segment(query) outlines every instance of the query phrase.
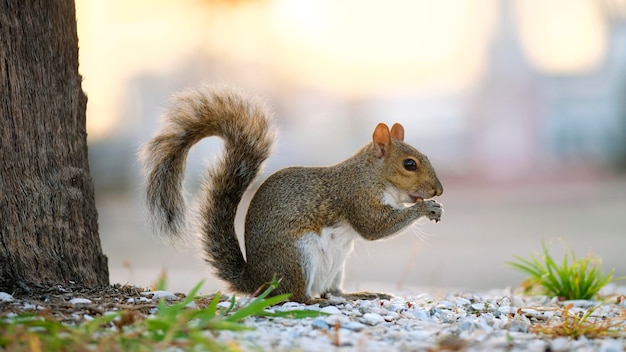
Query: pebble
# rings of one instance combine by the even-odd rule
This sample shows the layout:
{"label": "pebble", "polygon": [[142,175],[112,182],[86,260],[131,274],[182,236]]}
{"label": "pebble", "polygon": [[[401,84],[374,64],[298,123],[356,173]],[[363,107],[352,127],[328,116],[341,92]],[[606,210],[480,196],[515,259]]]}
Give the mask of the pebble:
{"label": "pebble", "polygon": [[223,309],[227,309],[231,306],[231,302],[229,301],[222,301],[224,302],[219,302],[217,305],[218,307]]}
{"label": "pebble", "polygon": [[430,312],[422,309],[411,309],[406,312],[410,314],[411,314],[415,319],[424,321],[430,319]]}
{"label": "pebble", "polygon": [[13,296],[5,292],[0,292],[0,301],[6,302],[10,302],[15,300],[14,299]]}
{"label": "pebble", "polygon": [[599,348],[599,352],[623,352],[624,350],[624,342],[616,339],[603,340]]}
{"label": "pebble", "polygon": [[154,300],[158,300],[159,298],[163,298],[167,300],[173,300],[177,299],[177,296],[171,292],[167,291],[156,290],[158,291],[153,291],[141,292],[141,295],[148,296],[152,298]]}
{"label": "pebble", "polygon": [[370,325],[376,325],[385,321],[384,320],[379,314],[375,313],[365,313],[361,319],[363,323]]}
{"label": "pebble", "polygon": [[320,308],[320,312],[326,313],[329,314],[341,314],[341,312],[337,307],[333,306],[328,306],[321,309]]}
{"label": "pebble", "polygon": [[325,319],[326,323],[333,326],[337,324],[342,324],[346,323],[350,321],[348,317],[344,315],[340,314],[335,314],[329,316]]}
{"label": "pebble", "polygon": [[531,324],[530,319],[528,318],[522,314],[515,314],[511,320],[509,326],[509,331],[515,332],[519,332],[528,333],[529,328]]}
{"label": "pebble", "polygon": [[152,300],[146,297],[139,297],[135,298],[131,297],[127,299],[127,303],[144,303],[149,302]]}
{"label": "pebble", "polygon": [[566,351],[568,350],[571,344],[569,339],[565,337],[558,337],[551,341],[550,346],[550,350],[555,352]]}
{"label": "pebble", "polygon": [[507,306],[503,306],[498,309],[502,314],[515,314],[518,308],[517,307]]}
{"label": "pebble", "polygon": [[311,325],[312,327],[324,330],[329,330],[330,326],[323,318],[315,318],[311,323]]}
{"label": "pebble", "polygon": [[73,298],[68,301],[69,304],[91,304],[92,302],[91,300],[84,298],[80,298],[76,297],[78,298]]}
{"label": "pebble", "polygon": [[354,331],[360,331],[367,326],[359,322],[351,321],[341,325],[341,328],[343,328]]}
{"label": "pebble", "polygon": [[485,310],[485,304],[483,303],[473,303],[475,304],[471,304],[471,308],[476,311],[481,311]]}

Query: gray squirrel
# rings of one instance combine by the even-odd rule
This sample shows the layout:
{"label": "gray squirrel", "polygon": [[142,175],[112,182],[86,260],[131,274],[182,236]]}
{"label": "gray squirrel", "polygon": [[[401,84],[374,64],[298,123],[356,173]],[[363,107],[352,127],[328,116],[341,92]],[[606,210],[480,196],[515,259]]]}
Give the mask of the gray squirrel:
{"label": "gray squirrel", "polygon": [[275,137],[269,110],[260,99],[248,96],[233,88],[204,86],[178,95],[165,115],[163,128],[143,147],[141,154],[146,176],[146,197],[148,209],[158,230],[173,238],[180,237],[188,227],[187,213],[182,184],[187,154],[193,145],[206,137],[217,136],[225,140],[223,155],[210,168],[203,182],[198,199],[197,230],[201,236],[207,263],[215,269],[217,276],[227,282],[234,292],[252,295],[275,277],[282,281],[273,294],[292,293],[291,300],[307,303],[322,302],[328,294],[353,299],[390,298],[387,294],[362,292],[346,294],[341,291],[344,264],[356,238],[375,240],[386,238],[400,231],[422,217],[439,222],[443,212],[442,206],[431,198],[442,195],[443,188],[428,158],[404,141],[404,127],[395,123],[390,130],[383,122],[375,127],[371,141],[346,160],[328,167],[289,167],[275,172],[262,183],[252,198],[245,220],[245,260],[240,248],[234,225],[236,211],[243,195],[257,175],[263,163],[270,155]]}

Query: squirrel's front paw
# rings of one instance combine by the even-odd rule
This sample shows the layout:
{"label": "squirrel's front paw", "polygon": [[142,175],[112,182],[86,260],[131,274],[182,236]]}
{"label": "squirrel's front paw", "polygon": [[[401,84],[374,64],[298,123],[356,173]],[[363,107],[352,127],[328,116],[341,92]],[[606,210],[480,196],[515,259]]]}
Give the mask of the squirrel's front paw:
{"label": "squirrel's front paw", "polygon": [[427,200],[422,203],[422,207],[423,215],[427,217],[430,220],[434,220],[437,224],[441,219],[443,212],[443,206],[439,203],[433,200]]}

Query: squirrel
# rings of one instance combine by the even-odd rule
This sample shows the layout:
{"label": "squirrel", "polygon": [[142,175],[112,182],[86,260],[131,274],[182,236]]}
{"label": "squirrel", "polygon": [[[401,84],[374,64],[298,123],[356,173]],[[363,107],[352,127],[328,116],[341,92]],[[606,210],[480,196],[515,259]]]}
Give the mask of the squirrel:
{"label": "squirrel", "polygon": [[148,209],[156,229],[169,237],[180,238],[188,229],[187,213],[182,184],[187,154],[192,146],[205,137],[218,136],[225,141],[221,157],[209,168],[196,201],[196,231],[200,234],[206,262],[214,268],[217,276],[228,283],[232,292],[253,295],[275,277],[282,281],[273,294],[292,293],[291,299],[298,302],[311,303],[323,301],[331,295],[353,300],[357,299],[392,298],[388,294],[363,292],[348,294],[341,290],[344,264],[355,239],[376,240],[386,238],[397,233],[423,216],[438,223],[443,213],[442,205],[429,198],[442,195],[443,188],[428,158],[404,141],[404,127],[396,123],[390,129],[382,122],[375,127],[371,141],[346,160],[328,167],[289,167],[273,173],[258,187],[250,203],[245,220],[245,260],[239,245],[234,225],[236,212],[243,195],[258,174],[264,161],[270,156],[275,138],[271,112],[262,100],[247,95],[234,88],[204,86],[174,96],[172,105],[163,116],[164,126],[143,148],[140,154],[146,176],[145,194]]}

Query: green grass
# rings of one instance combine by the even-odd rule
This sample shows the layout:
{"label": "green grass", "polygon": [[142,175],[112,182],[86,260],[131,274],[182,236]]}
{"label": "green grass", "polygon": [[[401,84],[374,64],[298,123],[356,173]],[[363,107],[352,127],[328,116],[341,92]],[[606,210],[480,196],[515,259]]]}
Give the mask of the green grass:
{"label": "green grass", "polygon": [[145,318],[135,311],[127,310],[103,315],[77,326],[66,325],[49,317],[29,313],[11,317],[0,317],[0,350],[21,351],[79,351],[96,350],[119,351],[148,351],[169,349],[213,351],[238,350],[238,346],[226,346],[215,341],[212,336],[212,332],[223,330],[237,331],[254,329],[242,324],[243,319],[251,316],[295,318],[295,319],[320,316],[325,314],[317,311],[301,310],[294,310],[282,312],[270,312],[265,309],[289,298],[289,294],[270,297],[270,293],[277,287],[279,281],[273,280],[265,291],[240,308],[236,308],[235,296],[231,297],[229,308],[218,308],[221,294],[216,294],[203,309],[193,309],[188,307],[195,301],[201,299],[197,295],[202,283],[197,284],[182,301],[170,305],[162,298],[158,303],[156,313]]}
{"label": "green grass", "polygon": [[560,263],[554,260],[550,254],[547,246],[542,242],[542,255],[534,255],[529,259],[516,256],[516,261],[508,262],[510,266],[528,275],[530,283],[534,286],[538,286],[543,294],[558,297],[562,300],[583,299],[593,299],[601,288],[613,280],[614,269],[604,275],[601,271],[601,259],[591,254],[583,258],[577,258],[574,252],[565,253],[563,259]]}

